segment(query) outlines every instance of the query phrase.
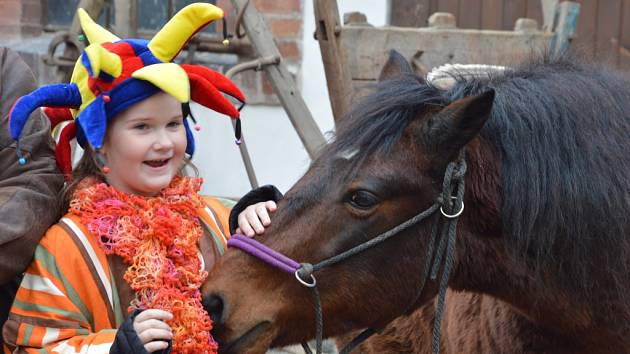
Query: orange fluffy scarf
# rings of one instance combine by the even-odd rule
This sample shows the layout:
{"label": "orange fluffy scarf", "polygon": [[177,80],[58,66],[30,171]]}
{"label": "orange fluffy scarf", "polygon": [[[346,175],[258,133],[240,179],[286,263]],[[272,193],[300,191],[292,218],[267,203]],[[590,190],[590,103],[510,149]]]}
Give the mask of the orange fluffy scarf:
{"label": "orange fluffy scarf", "polygon": [[202,307],[200,288],[208,273],[203,270],[197,244],[203,232],[197,216],[198,209],[203,206],[198,193],[203,180],[196,178],[175,177],[169,186],[153,198],[123,193],[104,183],[99,183],[93,179],[87,179],[81,182],[70,203],[70,212],[78,215],[91,233],[96,236],[101,247],[106,253],[119,255],[128,266],[124,279],[135,293],[135,298],[130,305],[129,312],[138,309],[160,309],[173,313],[173,319],[167,322],[173,330],[173,353],[216,353],[217,345],[208,332],[212,327],[211,320]]}

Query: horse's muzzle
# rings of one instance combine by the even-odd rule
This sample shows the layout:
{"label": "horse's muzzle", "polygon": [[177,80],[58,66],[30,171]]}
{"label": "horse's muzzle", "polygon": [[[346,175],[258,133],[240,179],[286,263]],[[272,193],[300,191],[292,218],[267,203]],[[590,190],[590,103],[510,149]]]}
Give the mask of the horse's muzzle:
{"label": "horse's muzzle", "polygon": [[213,322],[213,326],[217,326],[224,322],[225,318],[224,317],[225,311],[224,300],[222,296],[218,294],[212,294],[203,298],[202,304],[204,308],[207,312]]}

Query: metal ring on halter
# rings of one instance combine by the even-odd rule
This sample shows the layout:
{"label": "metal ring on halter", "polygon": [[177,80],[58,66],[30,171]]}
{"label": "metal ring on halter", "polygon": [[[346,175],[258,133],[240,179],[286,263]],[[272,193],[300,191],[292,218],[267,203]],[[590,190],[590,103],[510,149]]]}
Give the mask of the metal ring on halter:
{"label": "metal ring on halter", "polygon": [[310,277],[312,281],[313,282],[309,283],[305,281],[298,275],[299,270],[299,269],[294,272],[296,279],[303,285],[307,287],[312,288],[316,286],[316,280],[313,274],[310,275]]}
{"label": "metal ring on halter", "polygon": [[[444,211],[442,206],[440,206],[440,210],[443,216],[444,216],[447,218],[456,218],[460,216],[464,210],[464,203],[462,200],[462,205],[460,210],[457,213],[453,214],[448,214]],[[458,198],[453,196],[450,198],[455,200]]]}

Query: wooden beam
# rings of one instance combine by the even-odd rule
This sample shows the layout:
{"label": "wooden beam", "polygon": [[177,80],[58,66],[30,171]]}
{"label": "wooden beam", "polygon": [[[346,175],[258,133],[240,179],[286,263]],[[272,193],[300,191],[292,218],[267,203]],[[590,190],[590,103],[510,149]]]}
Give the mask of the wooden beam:
{"label": "wooden beam", "polygon": [[115,14],[115,21],[114,30],[115,34],[121,38],[137,38],[138,27],[137,14],[137,0],[114,0]]}
{"label": "wooden beam", "polygon": [[[267,75],[271,84],[281,103],[285,109],[293,126],[312,160],[317,153],[326,143],[323,135],[319,129],[305,103],[297,87],[293,78],[284,63],[280,61],[277,65],[270,65],[263,68]],[[264,19],[253,4],[249,4],[243,14],[243,26],[256,53],[261,57],[282,57],[275,43],[271,33]],[[232,0],[233,6],[237,12],[245,6],[248,0]]]}
{"label": "wooden beam", "polygon": [[560,0],[540,0],[542,8],[543,16],[543,22],[542,29],[549,32],[553,31],[554,25],[554,19],[556,11],[556,8]]}
{"label": "wooden beam", "polygon": [[341,30],[341,25],[339,16],[339,12],[336,0],[314,0],[314,9],[316,25],[316,29],[315,36],[319,44],[325,71],[329,96],[335,122],[338,122],[350,109],[350,102],[353,89],[352,87],[351,78],[346,58],[339,39],[339,34]]}

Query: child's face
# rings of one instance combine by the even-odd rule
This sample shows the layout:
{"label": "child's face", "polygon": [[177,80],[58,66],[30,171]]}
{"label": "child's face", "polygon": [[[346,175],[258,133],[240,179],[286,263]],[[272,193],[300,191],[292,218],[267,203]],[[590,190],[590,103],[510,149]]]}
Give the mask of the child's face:
{"label": "child's face", "polygon": [[158,93],[131,106],[116,116],[109,124],[102,151],[106,158],[110,172],[105,175],[107,182],[112,186],[123,192],[147,196],[154,196],[161,190],[169,185],[172,179],[179,171],[183,165],[184,156],[187,143],[185,128],[183,122],[181,104],[173,97],[165,93]]}

